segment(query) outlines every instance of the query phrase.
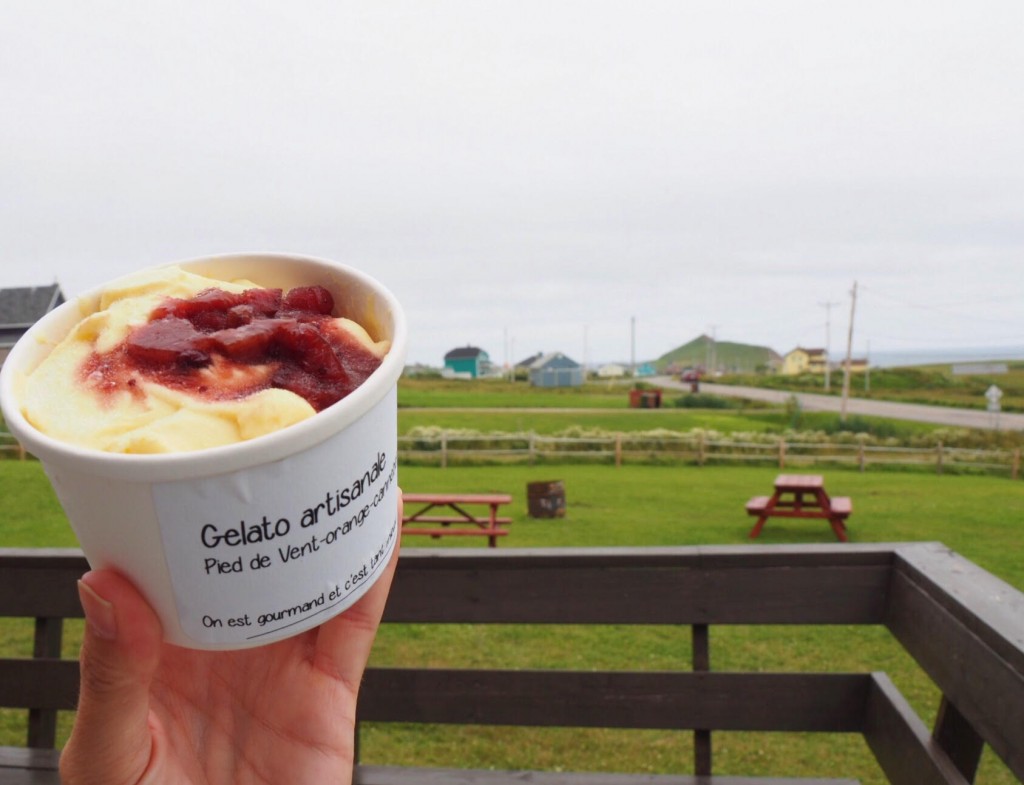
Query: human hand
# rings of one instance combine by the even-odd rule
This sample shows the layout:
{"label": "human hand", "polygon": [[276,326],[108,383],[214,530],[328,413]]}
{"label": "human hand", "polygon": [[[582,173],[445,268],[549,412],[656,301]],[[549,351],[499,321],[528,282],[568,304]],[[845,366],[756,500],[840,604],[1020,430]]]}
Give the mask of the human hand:
{"label": "human hand", "polygon": [[398,547],[389,564],[374,586],[350,609],[312,630],[263,647],[233,651],[197,651],[164,644],[158,617],[131,583],[113,571],[92,571],[83,576],[78,588],[87,620],[81,655],[81,692],[75,723],[59,764],[64,785],[279,785],[283,783],[350,783],[354,758],[354,731],[357,694],[397,563]]}

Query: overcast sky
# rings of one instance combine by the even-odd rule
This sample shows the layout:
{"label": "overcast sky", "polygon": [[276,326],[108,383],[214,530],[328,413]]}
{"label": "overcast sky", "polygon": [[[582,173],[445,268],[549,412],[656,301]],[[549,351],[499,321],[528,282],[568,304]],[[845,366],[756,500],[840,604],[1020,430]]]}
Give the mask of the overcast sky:
{"label": "overcast sky", "polygon": [[858,282],[853,352],[1024,344],[1024,8],[1018,0],[670,2],[519,0],[512,2],[262,2],[4,0],[0,10],[0,286],[59,282],[69,296],[141,266],[225,251],[292,251],[334,258],[362,268],[393,289],[409,313],[411,361],[439,365],[446,350],[471,343],[497,361],[555,349],[589,362],[632,359],[652,359],[703,333],[786,352],[798,345],[845,350],[853,282]]}

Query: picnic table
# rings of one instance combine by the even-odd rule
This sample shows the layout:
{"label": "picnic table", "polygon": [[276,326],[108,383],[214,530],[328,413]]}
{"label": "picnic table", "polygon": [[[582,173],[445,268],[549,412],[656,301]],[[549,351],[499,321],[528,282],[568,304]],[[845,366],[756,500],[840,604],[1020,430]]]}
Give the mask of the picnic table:
{"label": "picnic table", "polygon": [[[497,515],[502,506],[512,504],[512,495],[504,494],[451,493],[403,493],[405,511],[403,517],[402,534],[430,536],[435,539],[445,536],[487,536],[489,547],[497,547],[497,538],[508,534],[508,530],[500,527],[511,523],[511,518]],[[476,511],[468,508],[481,508]]]}
{"label": "picnic table", "polygon": [[750,533],[750,538],[757,538],[769,517],[799,518],[812,518],[828,520],[837,538],[843,542],[847,541],[845,522],[852,512],[852,503],[850,497],[830,497],[824,486],[824,478],[820,475],[795,475],[784,474],[776,477],[772,496],[755,496],[747,502],[746,509],[748,514],[758,519]]}

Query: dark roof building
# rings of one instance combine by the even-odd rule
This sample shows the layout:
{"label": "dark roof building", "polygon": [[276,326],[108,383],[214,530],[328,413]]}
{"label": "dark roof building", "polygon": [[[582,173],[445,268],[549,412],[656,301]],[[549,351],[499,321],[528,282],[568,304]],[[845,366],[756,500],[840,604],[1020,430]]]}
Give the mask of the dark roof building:
{"label": "dark roof building", "polygon": [[57,283],[46,286],[26,287],[16,287],[0,289],[0,363],[5,358],[10,349],[31,326],[43,316],[65,302],[65,297]]}
{"label": "dark roof building", "polygon": [[516,368],[529,368],[538,360],[544,356],[542,352],[538,352],[516,363]]}
{"label": "dark roof building", "polygon": [[456,348],[446,353],[444,357],[445,360],[475,359],[485,353],[481,348],[470,346]]}
{"label": "dark roof building", "polygon": [[446,353],[444,357],[445,371],[449,374],[462,378],[478,378],[491,372],[491,364],[489,356],[485,351],[477,347],[466,346],[456,348]]}

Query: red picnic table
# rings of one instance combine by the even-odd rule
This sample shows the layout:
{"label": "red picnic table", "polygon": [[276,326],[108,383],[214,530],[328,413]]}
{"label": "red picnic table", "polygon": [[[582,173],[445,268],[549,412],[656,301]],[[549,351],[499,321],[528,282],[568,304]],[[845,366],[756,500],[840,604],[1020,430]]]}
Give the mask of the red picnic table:
{"label": "red picnic table", "polygon": [[[507,494],[444,493],[403,493],[405,511],[403,517],[403,534],[430,536],[435,539],[444,536],[487,536],[489,547],[496,547],[498,537],[508,535],[508,530],[499,527],[511,523],[511,518],[498,516],[499,508],[512,503],[512,497]],[[486,508],[477,513],[466,508],[473,506]],[[424,505],[410,513],[410,505]],[[431,528],[418,528],[424,523]]]}
{"label": "red picnic table", "polygon": [[759,518],[750,532],[750,538],[757,538],[769,517],[802,518],[814,518],[828,520],[837,538],[841,541],[847,541],[845,522],[852,512],[852,500],[848,497],[830,497],[824,487],[824,478],[819,475],[788,475],[780,475],[775,479],[773,496],[755,496],[746,505],[747,514]]}

